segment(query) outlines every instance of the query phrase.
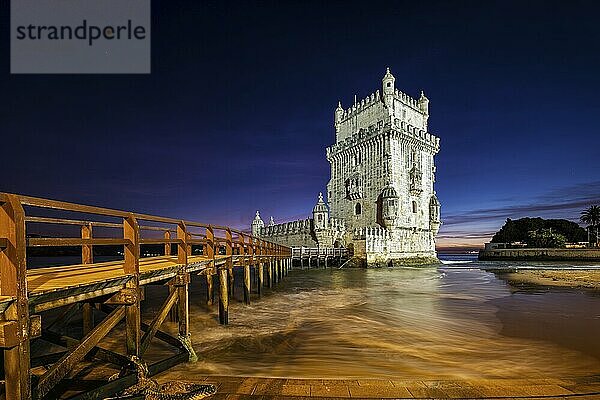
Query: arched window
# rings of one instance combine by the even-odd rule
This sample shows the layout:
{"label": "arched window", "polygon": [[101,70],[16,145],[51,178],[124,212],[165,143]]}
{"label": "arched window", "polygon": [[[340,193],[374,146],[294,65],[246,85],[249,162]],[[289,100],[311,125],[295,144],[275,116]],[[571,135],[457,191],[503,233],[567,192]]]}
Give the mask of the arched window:
{"label": "arched window", "polygon": [[414,201],[412,203],[412,211],[413,213],[417,213],[417,203],[418,202]]}
{"label": "arched window", "polygon": [[359,203],[358,202],[355,206],[355,215],[361,215],[362,210],[361,208],[361,204]]}

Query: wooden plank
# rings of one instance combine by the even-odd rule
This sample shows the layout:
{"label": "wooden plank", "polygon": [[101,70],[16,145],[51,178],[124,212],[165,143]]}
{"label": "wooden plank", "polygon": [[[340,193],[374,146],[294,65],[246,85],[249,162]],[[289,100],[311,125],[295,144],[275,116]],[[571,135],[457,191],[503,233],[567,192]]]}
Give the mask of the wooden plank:
{"label": "wooden plank", "polygon": [[[136,374],[133,373],[121,378],[109,382],[99,387],[85,393],[80,394],[70,398],[70,400],[79,400],[102,399],[113,396],[117,393],[122,391],[137,382]],[[188,353],[184,351],[168,358],[152,364],[148,366],[148,375],[153,376],[167,370],[178,364],[187,362],[189,357]],[[142,400],[143,396],[138,399]],[[132,398],[133,400],[138,398]]]}
{"label": "wooden plank", "polygon": [[167,315],[178,298],[178,294],[176,290],[171,292],[152,322],[149,326],[141,340],[140,352],[140,356],[144,356],[143,355],[149,346],[152,339],[160,327]]}
{"label": "wooden plank", "polygon": [[125,307],[119,306],[110,314],[87,335],[81,341],[73,350],[66,354],[45,373],[41,378],[36,389],[36,398],[41,399],[61,380],[68,374],[77,363],[83,359],[88,352],[94,348],[103,337],[116,326],[119,321],[125,316]]}

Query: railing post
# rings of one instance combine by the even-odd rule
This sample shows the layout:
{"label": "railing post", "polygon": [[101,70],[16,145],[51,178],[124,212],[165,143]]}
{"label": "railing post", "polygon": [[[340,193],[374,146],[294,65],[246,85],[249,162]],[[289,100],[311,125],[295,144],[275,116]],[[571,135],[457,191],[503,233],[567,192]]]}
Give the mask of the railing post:
{"label": "railing post", "polygon": [[231,299],[234,295],[234,289],[235,285],[234,276],[233,253],[233,245],[232,234],[231,229],[227,228],[225,233],[226,237],[226,241],[225,254],[229,257],[226,262],[227,267],[229,276],[229,295]]}
{"label": "railing post", "polygon": [[[208,264],[209,266],[206,270],[207,296],[207,305],[213,305],[214,301],[214,272],[215,268],[214,262],[210,261],[212,262]],[[214,239],[214,234],[212,228],[208,227],[206,230],[206,239],[205,243],[203,247],[203,255],[214,261],[214,250],[212,246]]]}
{"label": "railing post", "polygon": [[[165,241],[164,248],[164,256],[171,256],[172,252],[172,245],[169,241],[171,240],[171,231],[164,231],[163,237]],[[171,322],[177,322],[177,314],[176,305],[169,310],[168,316]],[[168,285],[169,295],[171,295],[177,289],[172,285]]]}
{"label": "railing post", "polygon": [[[170,242],[165,242],[164,247],[164,255],[166,256],[170,256],[172,252],[172,246]],[[165,231],[163,236],[164,236],[165,241],[170,241],[171,239],[171,232],[169,231]]]}
{"label": "railing post", "polygon": [[124,238],[130,241],[124,247],[124,273],[132,276],[126,284],[126,288],[133,293],[133,304],[129,304],[125,306],[126,312],[126,336],[127,354],[130,356],[139,356],[140,342],[140,334],[141,326],[139,280],[140,239],[140,232],[138,223],[133,213],[123,220],[123,232]]}
{"label": "railing post", "polygon": [[190,335],[189,328],[189,295],[188,290],[189,276],[187,272],[188,257],[191,255],[191,243],[188,241],[191,237],[184,222],[180,221],[177,227],[177,238],[181,240],[178,246],[178,264],[180,264],[176,279],[176,290],[178,291],[177,312],[178,326],[179,336],[184,339],[188,339]]}
{"label": "railing post", "polygon": [[5,318],[0,324],[4,325],[8,324],[16,325],[13,336],[4,340],[12,342],[3,344],[4,352],[5,394],[6,400],[27,400],[31,399],[30,376],[30,344],[29,339],[30,327],[26,273],[26,247],[25,214],[22,206],[17,196],[7,194],[4,203],[0,203],[0,237],[7,239],[7,247],[0,254],[0,295],[15,297],[15,302],[4,312]]}
{"label": "railing post", "polygon": [[[88,302],[84,302],[82,306],[82,310],[83,336],[87,335],[94,327],[94,321],[93,308],[92,303]],[[93,263],[93,249],[91,244],[83,244],[82,247],[82,264],[89,264]],[[92,224],[89,222],[81,226],[81,239],[92,239]]]}

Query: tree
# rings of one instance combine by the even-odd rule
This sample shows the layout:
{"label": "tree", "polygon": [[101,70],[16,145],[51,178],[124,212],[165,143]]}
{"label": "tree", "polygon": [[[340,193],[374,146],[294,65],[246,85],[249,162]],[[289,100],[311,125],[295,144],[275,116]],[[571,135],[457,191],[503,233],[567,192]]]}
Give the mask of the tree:
{"label": "tree", "polygon": [[598,233],[600,224],[600,206],[596,205],[591,205],[590,207],[581,212],[580,221],[587,224],[588,232],[595,230],[595,241],[597,247],[599,241]]}
{"label": "tree", "polygon": [[492,242],[506,243],[523,242],[527,242],[529,236],[529,232],[534,231],[538,231],[542,229],[549,229],[553,232],[563,235],[568,242],[581,242],[586,240],[587,236],[586,231],[576,223],[572,221],[561,219],[523,218],[515,220],[509,218],[499,231],[492,237]]}
{"label": "tree", "polygon": [[537,230],[528,232],[528,236],[526,242],[528,247],[539,248],[560,248],[564,247],[567,240],[564,235],[557,233],[553,232],[552,229],[541,229]]}

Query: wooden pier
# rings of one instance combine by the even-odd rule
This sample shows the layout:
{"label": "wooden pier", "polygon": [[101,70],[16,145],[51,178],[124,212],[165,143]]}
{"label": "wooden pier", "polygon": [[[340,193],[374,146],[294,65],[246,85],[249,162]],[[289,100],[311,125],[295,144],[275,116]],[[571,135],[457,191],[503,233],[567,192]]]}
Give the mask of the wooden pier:
{"label": "wooden pier", "polygon": [[341,266],[343,262],[347,260],[351,255],[348,249],[342,247],[336,248],[316,247],[312,248],[306,247],[291,247],[291,255],[292,261],[296,261],[295,265],[299,265],[302,268],[309,268],[322,266],[326,268],[335,264]]}
{"label": "wooden pier", "polygon": [[[99,383],[79,398],[102,398],[134,383],[136,378],[130,366],[130,356],[143,357],[155,338],[175,348],[173,355],[149,365],[150,374],[156,374],[175,364],[195,357],[191,342],[189,327],[188,290],[192,275],[200,275],[206,280],[208,304],[212,303],[214,296],[214,279],[218,279],[219,319],[221,324],[228,324],[228,306],[234,284],[234,268],[243,269],[244,300],[249,304],[251,289],[251,269],[255,270],[259,295],[264,284],[271,287],[286,275],[291,266],[291,249],[228,227],[70,203],[5,193],[0,194],[0,346],[3,350],[3,394],[6,400],[56,398],[60,393],[57,388],[82,361],[110,363],[119,371],[117,379]],[[53,248],[74,250],[80,253],[81,263],[68,265],[28,267],[28,253],[34,248]],[[169,293],[149,324],[141,323],[141,305],[147,285],[166,285]],[[126,355],[99,346],[100,341],[113,331],[124,327]],[[82,317],[81,337],[68,336],[59,330],[76,314]],[[40,340],[59,346],[63,350],[33,355],[30,350]],[[112,261],[95,262],[95,255],[101,247],[118,249]],[[177,322],[178,332],[177,338],[161,330],[161,325],[169,315]],[[144,256],[141,251],[145,248],[160,249],[160,255]]]}

